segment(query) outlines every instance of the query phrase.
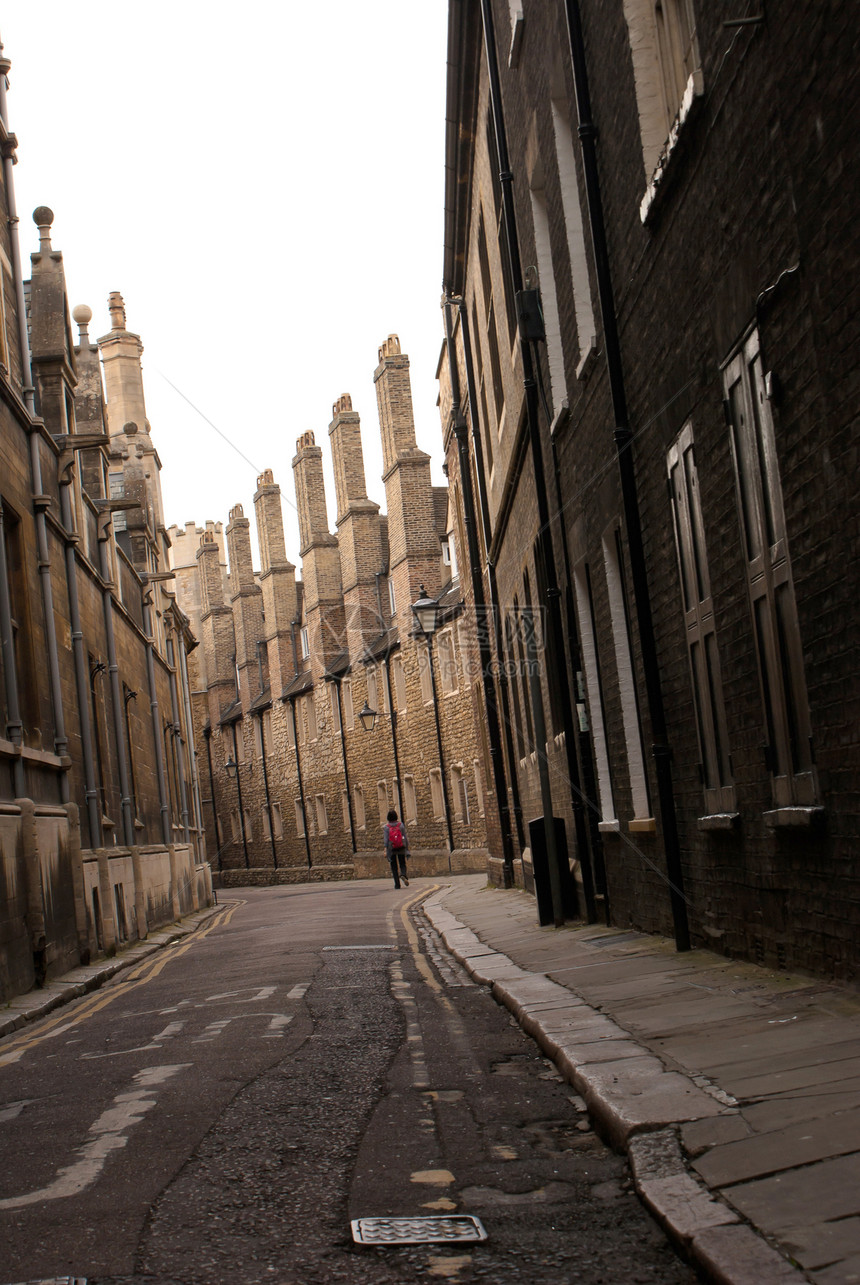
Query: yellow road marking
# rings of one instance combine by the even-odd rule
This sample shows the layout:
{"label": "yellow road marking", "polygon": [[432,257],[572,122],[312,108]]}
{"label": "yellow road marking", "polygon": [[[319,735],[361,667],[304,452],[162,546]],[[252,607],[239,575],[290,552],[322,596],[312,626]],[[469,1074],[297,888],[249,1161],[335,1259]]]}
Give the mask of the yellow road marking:
{"label": "yellow road marking", "polygon": [[147,984],[160,974],[166,966],[183,955],[217,928],[227,924],[238,909],[247,903],[241,900],[232,903],[217,912],[204,928],[197,931],[179,946],[165,948],[164,953],[154,960],[147,960],[129,972],[127,984],[104,991],[83,1000],[72,1015],[66,1008],[58,1016],[40,1021],[38,1033],[24,1035],[11,1039],[3,1045],[0,1055],[0,1066],[17,1061],[28,1050],[66,1030],[71,1029],[103,1009],[120,997],[126,997],[129,992]]}

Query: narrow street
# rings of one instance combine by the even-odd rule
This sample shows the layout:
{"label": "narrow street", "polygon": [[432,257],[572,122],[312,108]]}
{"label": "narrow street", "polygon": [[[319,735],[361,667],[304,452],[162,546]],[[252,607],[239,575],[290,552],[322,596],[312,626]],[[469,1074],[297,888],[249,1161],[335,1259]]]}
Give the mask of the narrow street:
{"label": "narrow street", "polygon": [[[398,893],[379,882],[253,890],[223,896],[216,916],[193,936],[118,977],[113,983],[0,1043],[0,1118],[6,1162],[0,1177],[1,1285],[63,1276],[103,1285],[279,1282],[299,1285],[426,1280],[677,1285],[694,1280],[629,1189],[624,1163],[597,1139],[572,1091],[506,1014],[447,954],[415,905],[433,884],[424,880]],[[351,1218],[437,1215],[455,1212],[480,1217],[489,1237],[482,1243],[372,1247],[352,1243]]]}

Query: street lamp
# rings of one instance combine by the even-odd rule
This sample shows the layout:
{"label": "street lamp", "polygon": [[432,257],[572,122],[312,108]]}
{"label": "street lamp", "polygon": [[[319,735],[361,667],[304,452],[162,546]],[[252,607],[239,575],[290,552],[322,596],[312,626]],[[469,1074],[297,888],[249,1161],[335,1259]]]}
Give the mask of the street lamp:
{"label": "street lamp", "polygon": [[366,701],[358,716],[361,723],[364,729],[369,732],[374,730],[375,724],[379,713],[374,709],[370,708],[368,702]]}
{"label": "street lamp", "polygon": [[234,780],[237,779],[238,773],[238,765],[232,758],[228,758],[225,764],[225,769],[229,777]]}
{"label": "street lamp", "polygon": [[443,802],[449,847],[449,871],[452,867],[451,856],[454,846],[445,767],[433,663],[433,636],[436,630],[438,615],[438,601],[429,598],[423,585],[419,589],[419,598],[412,606],[413,613],[427,644],[432,696],[440,770]]}

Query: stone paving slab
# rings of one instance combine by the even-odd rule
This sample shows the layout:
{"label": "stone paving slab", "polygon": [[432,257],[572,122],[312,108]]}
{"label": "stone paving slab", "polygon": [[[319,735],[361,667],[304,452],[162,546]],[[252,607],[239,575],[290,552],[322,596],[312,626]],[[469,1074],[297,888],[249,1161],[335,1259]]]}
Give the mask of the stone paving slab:
{"label": "stone paving slab", "polygon": [[[522,892],[487,889],[480,876],[470,876],[434,895],[439,914],[454,918],[496,955],[481,960],[483,979],[555,1061],[583,1099],[602,1133],[628,1154],[641,1199],[710,1279],[730,1285],[784,1285],[805,1280],[827,1285],[860,1284],[860,996],[850,990],[725,959],[702,949],[679,956],[669,941],[597,927],[539,928],[533,899]],[[641,1148],[646,1141],[669,1134],[675,1148],[663,1171],[645,1171]],[[559,1009],[529,978],[545,979],[583,1002],[573,1010]],[[521,969],[520,975],[495,976],[499,955]]]}

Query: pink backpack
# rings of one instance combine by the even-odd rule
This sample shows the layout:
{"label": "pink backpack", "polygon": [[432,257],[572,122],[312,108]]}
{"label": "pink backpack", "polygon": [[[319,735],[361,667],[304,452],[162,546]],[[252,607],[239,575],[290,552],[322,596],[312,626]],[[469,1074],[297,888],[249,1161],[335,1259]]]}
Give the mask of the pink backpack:
{"label": "pink backpack", "polygon": [[392,849],[397,850],[404,848],[403,834],[400,823],[389,823],[388,831],[389,841]]}

